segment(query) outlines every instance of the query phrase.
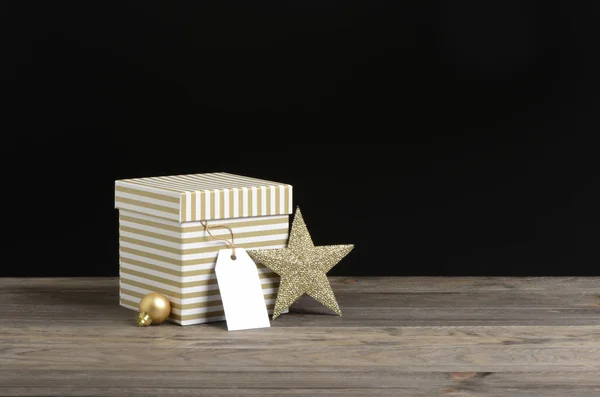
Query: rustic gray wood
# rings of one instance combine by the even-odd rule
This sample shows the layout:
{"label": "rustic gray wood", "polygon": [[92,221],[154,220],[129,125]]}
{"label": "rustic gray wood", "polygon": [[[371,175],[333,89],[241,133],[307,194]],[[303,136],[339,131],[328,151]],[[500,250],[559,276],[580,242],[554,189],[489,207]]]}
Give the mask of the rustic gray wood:
{"label": "rustic gray wood", "polygon": [[600,396],[600,278],[411,278],[332,278],[332,285],[344,314],[341,318],[334,315],[309,298],[302,298],[289,313],[276,320],[269,329],[227,332],[223,323],[183,327],[171,324],[145,328],[136,327],[134,312],[118,307],[118,280],[104,278],[0,279],[0,396],[386,396]]}

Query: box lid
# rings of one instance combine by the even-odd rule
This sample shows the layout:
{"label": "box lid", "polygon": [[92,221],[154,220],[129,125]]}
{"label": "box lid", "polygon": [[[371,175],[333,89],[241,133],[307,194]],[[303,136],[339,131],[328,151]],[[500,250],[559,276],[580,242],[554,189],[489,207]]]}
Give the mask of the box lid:
{"label": "box lid", "polygon": [[285,184],[238,175],[220,172],[221,173],[194,174],[117,180],[115,184],[115,208],[132,211],[181,222],[290,214],[292,213],[292,185]]}

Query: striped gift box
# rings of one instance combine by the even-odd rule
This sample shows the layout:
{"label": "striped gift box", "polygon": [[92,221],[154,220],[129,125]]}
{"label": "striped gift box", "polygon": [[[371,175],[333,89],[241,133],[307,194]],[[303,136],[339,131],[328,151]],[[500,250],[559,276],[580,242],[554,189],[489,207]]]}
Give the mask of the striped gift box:
{"label": "striped gift box", "polygon": [[[287,245],[289,229],[289,216],[292,212],[292,186],[284,184],[225,173],[212,173],[118,180],[115,184],[115,206],[119,211],[120,285],[120,305],[133,310],[138,310],[139,302],[143,296],[151,292],[159,292],[168,297],[172,304],[171,320],[182,325],[187,325],[225,320],[214,270],[218,250],[228,247],[225,242],[213,240],[205,231],[203,224],[228,226],[233,230],[237,247],[248,248],[281,248]],[[279,283],[279,277],[259,264],[259,272],[268,309],[272,312]],[[223,228],[215,228],[210,231],[215,237],[230,238],[229,231]]]}

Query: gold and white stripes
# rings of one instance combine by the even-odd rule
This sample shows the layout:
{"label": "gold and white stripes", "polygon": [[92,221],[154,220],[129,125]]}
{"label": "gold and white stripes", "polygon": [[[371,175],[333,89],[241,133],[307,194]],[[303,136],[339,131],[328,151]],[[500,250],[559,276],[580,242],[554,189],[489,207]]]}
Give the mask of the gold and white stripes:
{"label": "gold and white stripes", "polygon": [[[180,324],[185,325],[224,320],[224,315],[214,271],[215,262],[219,250],[224,248],[224,243],[209,238],[200,222],[181,223],[121,209],[119,218],[120,228],[120,304],[125,307],[136,310],[141,298],[149,292],[160,292],[167,296],[172,304],[172,320]],[[288,215],[249,218],[229,219],[218,222],[232,228],[235,234],[236,246],[244,248],[281,248],[287,245],[289,222]],[[271,312],[274,305],[279,279],[274,273],[259,265],[260,277],[269,311]],[[224,229],[214,229],[210,231],[216,236],[229,233]]]}
{"label": "gold and white stripes", "polygon": [[187,222],[248,217],[259,217],[289,214],[293,213],[292,202],[292,185],[284,184],[225,173],[210,173],[120,180],[116,181],[115,192],[116,208],[123,209],[181,222]]}
{"label": "gold and white stripes", "polygon": [[[115,207],[120,210],[119,222],[120,226],[120,305],[136,311],[142,297],[151,292],[160,292],[167,296],[172,304],[171,320],[183,325],[225,320],[214,270],[218,250],[226,247],[223,242],[214,240],[206,233],[200,221],[219,220],[219,224],[227,225],[234,230],[236,246],[244,248],[281,248],[287,246],[289,221],[288,215],[292,213],[292,186],[284,184],[225,173],[212,173],[117,180],[115,184]],[[259,265],[260,277],[269,311],[272,312],[279,283],[278,276]],[[213,229],[212,233],[216,236],[229,233],[226,229]]]}

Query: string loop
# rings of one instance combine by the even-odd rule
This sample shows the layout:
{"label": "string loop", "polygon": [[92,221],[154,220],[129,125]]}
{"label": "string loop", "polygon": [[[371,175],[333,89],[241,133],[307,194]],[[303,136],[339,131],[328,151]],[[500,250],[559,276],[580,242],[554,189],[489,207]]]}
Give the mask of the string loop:
{"label": "string loop", "polygon": [[225,238],[219,238],[214,236],[211,232],[207,221],[201,221],[200,223],[204,226],[205,232],[213,239],[218,241],[222,241],[226,242],[231,249],[232,250],[232,254],[231,258],[236,261],[235,247],[234,234],[232,230],[229,226],[223,225],[212,225],[211,228],[224,228],[228,230],[231,235],[231,241]]}

